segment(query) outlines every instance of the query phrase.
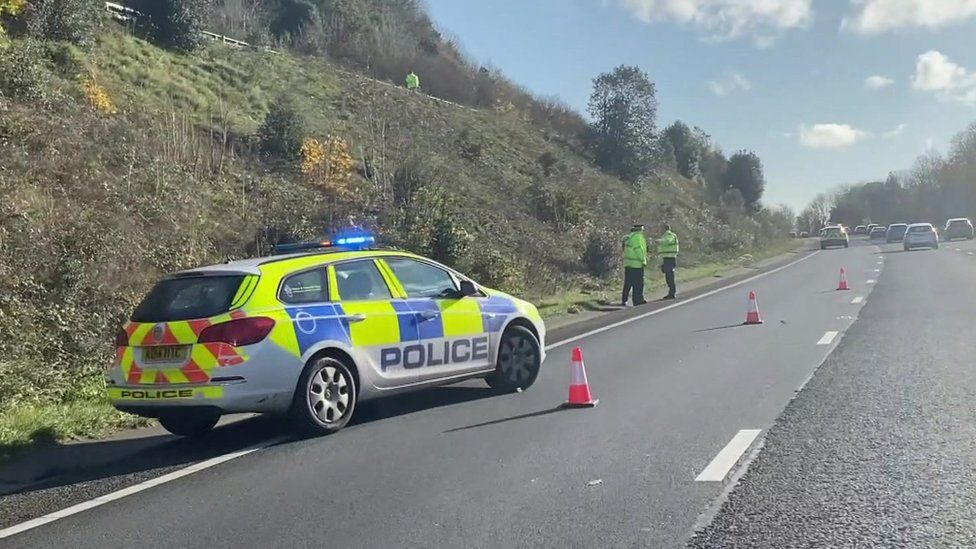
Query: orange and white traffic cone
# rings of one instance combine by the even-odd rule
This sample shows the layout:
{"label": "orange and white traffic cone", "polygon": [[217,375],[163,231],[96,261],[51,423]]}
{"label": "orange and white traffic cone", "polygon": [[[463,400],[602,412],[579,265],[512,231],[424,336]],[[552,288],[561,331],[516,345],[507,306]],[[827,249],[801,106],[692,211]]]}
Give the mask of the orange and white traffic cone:
{"label": "orange and white traffic cone", "polygon": [[748,325],[757,324],[764,324],[760,316],[757,300],[756,293],[755,291],[750,291],[748,308],[746,318],[744,324]]}
{"label": "orange and white traffic cone", "polygon": [[572,354],[571,377],[571,381],[569,389],[569,400],[562,406],[567,407],[575,407],[579,408],[596,406],[599,401],[593,399],[590,392],[583,362],[582,352],[579,347],[575,347]]}
{"label": "orange and white traffic cone", "polygon": [[850,290],[846,277],[845,269],[842,266],[840,270],[840,275],[839,284],[837,290],[840,291],[845,291]]}

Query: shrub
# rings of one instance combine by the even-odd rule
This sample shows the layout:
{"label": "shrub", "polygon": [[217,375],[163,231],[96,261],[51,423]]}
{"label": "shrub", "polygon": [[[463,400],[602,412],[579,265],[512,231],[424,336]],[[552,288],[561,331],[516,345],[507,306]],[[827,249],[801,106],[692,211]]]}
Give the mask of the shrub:
{"label": "shrub", "polygon": [[110,96],[106,90],[98,84],[93,75],[89,74],[83,81],[83,87],[87,98],[91,107],[96,110],[104,114],[116,114],[117,110]]}
{"label": "shrub", "polygon": [[208,14],[211,0],[142,0],[137,9],[146,16],[146,21],[143,25],[142,31],[147,34],[151,41],[163,48],[181,52],[192,52],[201,46],[203,39],[201,32]]}
{"label": "shrub", "polygon": [[470,236],[459,224],[455,218],[445,214],[436,219],[433,225],[430,245],[427,251],[431,258],[450,266],[457,266],[462,257],[467,253]]}
{"label": "shrub", "polygon": [[601,278],[605,277],[616,271],[620,255],[619,250],[619,242],[612,232],[606,229],[592,230],[588,236],[581,258],[581,262],[589,274]]}
{"label": "shrub", "polygon": [[32,9],[27,12],[27,25],[30,35],[40,39],[70,42],[77,45],[86,46],[93,44],[101,25],[103,8],[102,3],[95,0],[33,0]]}
{"label": "shrub", "polygon": [[291,161],[298,159],[305,139],[305,121],[288,99],[280,97],[271,107],[258,133],[260,151],[265,157]]}
{"label": "shrub", "polygon": [[534,214],[540,221],[555,223],[558,227],[563,227],[581,224],[587,217],[587,211],[580,197],[567,187],[551,184],[536,183],[530,189],[530,202],[533,208]]}
{"label": "shrub", "polygon": [[17,40],[8,47],[0,49],[0,95],[26,101],[42,100],[47,97],[49,88],[50,76],[46,69],[42,66],[40,59],[40,49],[37,43],[31,40]]}
{"label": "shrub", "polygon": [[546,151],[538,157],[537,161],[546,177],[550,177],[553,172],[553,168],[557,165],[558,159],[555,154],[550,151]]}
{"label": "shrub", "polygon": [[521,289],[519,282],[522,280],[522,272],[514,258],[507,256],[492,248],[479,248],[467,261],[465,271],[473,278],[489,287],[517,294]]}

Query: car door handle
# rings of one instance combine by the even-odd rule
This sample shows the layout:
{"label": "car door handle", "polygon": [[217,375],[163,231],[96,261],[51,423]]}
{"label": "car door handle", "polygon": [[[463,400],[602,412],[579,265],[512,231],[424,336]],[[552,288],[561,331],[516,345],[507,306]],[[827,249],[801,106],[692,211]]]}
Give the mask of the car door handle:
{"label": "car door handle", "polygon": [[358,314],[346,315],[347,321],[351,323],[365,321],[367,316],[361,313],[356,313]]}
{"label": "car door handle", "polygon": [[436,318],[440,316],[440,312],[432,311],[422,311],[420,314],[421,318],[425,320],[431,320]]}

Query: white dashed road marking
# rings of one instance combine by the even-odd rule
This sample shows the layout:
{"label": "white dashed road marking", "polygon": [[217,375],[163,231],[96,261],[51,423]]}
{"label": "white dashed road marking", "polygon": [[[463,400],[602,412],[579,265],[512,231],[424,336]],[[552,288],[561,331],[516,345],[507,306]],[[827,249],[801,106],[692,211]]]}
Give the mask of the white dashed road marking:
{"label": "white dashed road marking", "polygon": [[851,303],[854,304],[859,304],[863,302],[864,301],[864,297],[862,296],[858,296],[854,298]]}
{"label": "white dashed road marking", "polygon": [[881,272],[881,269],[875,268],[877,269],[873,269],[873,272],[877,273]]}
{"label": "white dashed road marking", "polygon": [[694,480],[701,482],[720,482],[724,480],[730,471],[749,448],[760,433],[761,429],[742,429],[731,440],[715,457]]}
{"label": "white dashed road marking", "polygon": [[865,282],[868,284],[872,284],[876,283],[876,280],[872,279],[870,279]]}
{"label": "white dashed road marking", "polygon": [[836,331],[827,331],[821,339],[816,343],[819,345],[830,345],[839,333]]}

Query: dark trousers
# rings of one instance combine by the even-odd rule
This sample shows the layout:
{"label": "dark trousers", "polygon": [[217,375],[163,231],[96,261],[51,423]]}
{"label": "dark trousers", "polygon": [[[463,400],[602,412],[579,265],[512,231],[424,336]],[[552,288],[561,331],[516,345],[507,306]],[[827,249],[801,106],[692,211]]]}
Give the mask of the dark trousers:
{"label": "dark trousers", "polygon": [[633,304],[638,305],[646,303],[644,296],[644,268],[634,268],[626,267],[621,303],[625,305],[633,289]]}
{"label": "dark trousers", "polygon": [[674,297],[676,294],[675,273],[676,265],[676,258],[663,258],[663,261],[661,269],[665,276],[666,282],[669,289],[668,297]]}

